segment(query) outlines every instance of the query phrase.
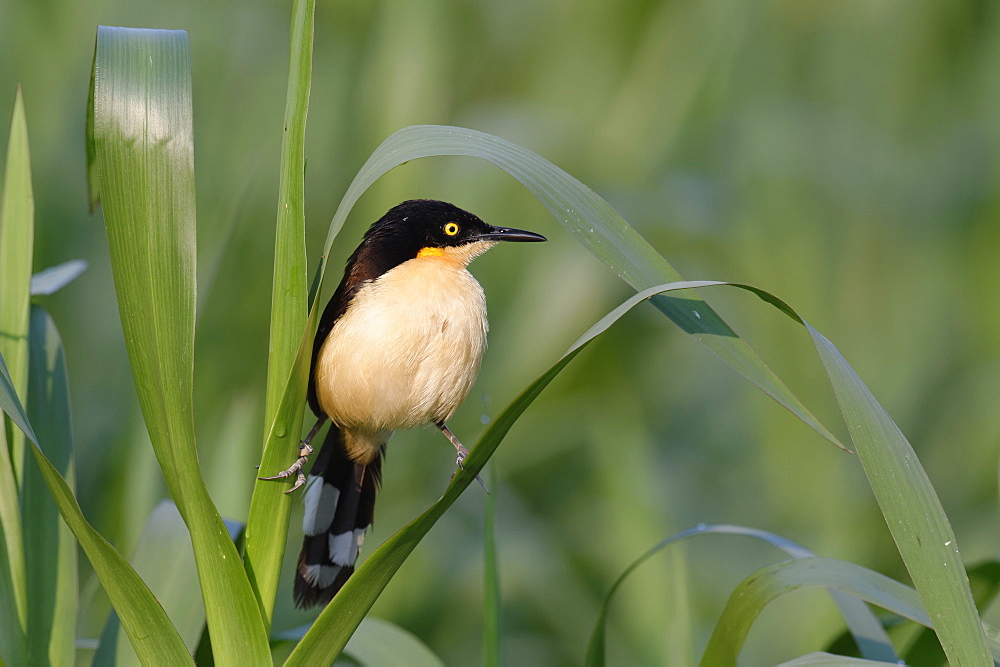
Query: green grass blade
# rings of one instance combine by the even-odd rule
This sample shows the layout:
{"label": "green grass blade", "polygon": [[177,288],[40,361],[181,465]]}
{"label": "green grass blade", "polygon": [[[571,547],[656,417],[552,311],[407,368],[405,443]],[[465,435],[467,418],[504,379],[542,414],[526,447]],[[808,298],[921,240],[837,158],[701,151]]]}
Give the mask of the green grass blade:
{"label": "green grass blade", "polygon": [[481,471],[506,434],[520,416],[559,372],[591,341],[637,304],[661,292],[689,288],[693,283],[682,282],[654,287],[636,294],[602,319],[577,341],[559,361],[530,385],[490,423],[449,485],[442,498],[416,519],[397,532],[367,558],[322,612],[290,656],[286,665],[330,664],[343,649],[360,622],[398,569],[427,533]]}
{"label": "green grass blade", "polygon": [[[978,609],[988,609],[1000,591],[1000,560],[990,560],[971,567],[967,571],[974,600]],[[948,664],[939,641],[932,629],[925,628],[917,636],[908,647],[903,657],[905,663],[914,667],[921,667],[944,666]]]}
{"label": "green grass blade", "polygon": [[[21,92],[19,87],[16,93],[10,129],[3,186],[0,196],[0,357],[8,361],[3,374],[12,398],[26,395],[27,382],[29,293],[33,242],[33,201],[26,120]],[[0,615],[0,657],[15,665],[25,660],[27,612],[25,558],[19,499],[24,463],[24,437],[22,433],[26,416],[21,423],[6,401],[3,409],[12,419],[0,418],[0,604],[6,611]]]}
{"label": "green grass blade", "polygon": [[933,625],[950,664],[984,664],[989,661],[989,651],[954,533],[931,482],[906,438],[832,343],[806,323],[807,329],[825,367],[869,482],[914,584],[935,621]]}
{"label": "green grass blade", "polygon": [[488,667],[498,667],[501,663],[501,626],[499,570],[495,537],[495,515],[498,489],[493,464],[489,466],[488,485],[492,492],[486,498],[484,534],[484,664]]}
{"label": "green grass blade", "polygon": [[[285,461],[294,456],[304,407],[301,399],[286,403],[285,390],[295,367],[309,313],[304,209],[305,131],[311,83],[315,0],[293,0],[289,64],[279,189],[279,201],[276,232],[265,414],[265,440],[260,469],[271,469],[272,458],[280,453]],[[270,626],[278,585],[292,499],[281,492],[285,490],[281,484],[256,485],[248,521],[248,534],[256,538],[247,542],[244,559],[266,626]],[[274,429],[275,419],[284,404],[287,413],[281,419],[292,428]],[[267,452],[272,436],[275,440],[272,452]],[[297,377],[291,384],[298,387]]]}
{"label": "green grass blade", "polygon": [[[447,155],[476,157],[489,161],[521,182],[583,246],[638,291],[652,286],[681,280],[680,275],[603,199],[582,183],[535,153],[498,137],[464,128],[441,126],[412,126],[397,131],[381,144],[358,173],[344,197],[331,223],[322,256],[328,256],[334,239],[357,200],[378,178],[397,166],[419,158]],[[693,336],[746,378],[828,440],[841,447],[841,443],[802,403],[764,363],[754,351],[705,303],[691,292],[654,300],[655,305],[684,331]]]}
{"label": "green grass blade", "polygon": [[99,27],[95,63],[93,135],[100,191],[123,330],[140,404],[154,449],[168,487],[189,530],[199,572],[201,588],[217,661],[226,664],[257,664],[269,662],[267,638],[259,608],[237,552],[207,492],[198,464],[193,423],[193,355],[195,300],[195,203],[190,64],[186,33],[179,31],[140,30]]}
{"label": "green grass blade", "polygon": [[[25,552],[31,555],[26,564],[28,603],[28,663],[64,665],[74,663],[78,589],[77,548],[72,533],[62,519],[38,467],[30,465],[25,468],[23,491],[23,519]],[[72,490],[74,484],[73,443],[68,380],[61,338],[49,314],[35,305],[31,310],[28,416],[39,428],[37,435],[47,457]]]}
{"label": "green grass blade", "polygon": [[[890,578],[857,565],[839,560],[820,558],[803,558],[775,564],[761,569],[746,579],[734,590],[712,635],[702,659],[701,665],[736,664],[740,650],[753,622],[766,605],[783,594],[803,587],[820,586],[839,589],[923,625],[930,626],[931,621],[916,591]],[[992,664],[988,647],[985,659],[951,664]],[[993,657],[1000,656],[1000,644],[993,642]]]}
{"label": "green grass blade", "polygon": [[[663,540],[632,562],[614,582],[609,590],[601,607],[599,617],[591,636],[584,664],[595,667],[604,664],[605,650],[606,624],[611,602],[618,589],[634,571],[651,557],[671,544],[699,535],[718,534],[750,537],[764,541],[781,550],[793,558],[814,558],[814,554],[797,543],[767,531],[732,525],[701,525],[675,534]],[[881,624],[864,602],[853,596],[830,590],[831,595],[848,625],[851,635],[866,657],[895,663],[899,660]]]}
{"label": "green grass blade", "polygon": [[[197,646],[205,626],[205,612],[198,593],[197,571],[186,528],[175,505],[165,499],[151,513],[129,560],[132,566],[147,584],[171,620],[184,643],[192,653]],[[94,665],[122,665],[124,661],[138,665],[138,660],[124,636],[117,632],[121,625],[113,611],[101,636],[101,643],[94,657]]]}

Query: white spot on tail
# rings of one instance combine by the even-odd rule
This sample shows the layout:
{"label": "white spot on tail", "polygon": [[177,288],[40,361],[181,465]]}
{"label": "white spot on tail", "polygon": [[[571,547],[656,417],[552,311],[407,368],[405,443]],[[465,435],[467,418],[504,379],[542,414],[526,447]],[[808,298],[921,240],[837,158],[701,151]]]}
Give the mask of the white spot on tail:
{"label": "white spot on tail", "polygon": [[303,500],[305,507],[303,518],[303,531],[306,536],[314,536],[327,532],[333,520],[340,493],[338,489],[316,477],[310,476],[306,492]]}
{"label": "white spot on tail", "polygon": [[341,570],[341,567],[335,565],[331,566],[317,564],[305,565],[301,571],[303,579],[311,586],[320,588],[324,588],[331,585]]}
{"label": "white spot on tail", "polygon": [[329,541],[329,557],[332,562],[338,565],[349,566],[353,565],[357,559],[359,550],[364,541],[365,529],[356,529],[352,532],[346,532],[330,536]]}

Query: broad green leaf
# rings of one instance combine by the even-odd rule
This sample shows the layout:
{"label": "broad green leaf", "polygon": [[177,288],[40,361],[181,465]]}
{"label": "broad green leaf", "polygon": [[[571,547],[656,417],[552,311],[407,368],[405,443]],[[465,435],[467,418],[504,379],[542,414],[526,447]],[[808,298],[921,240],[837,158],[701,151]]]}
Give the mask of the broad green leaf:
{"label": "broad green leaf", "polygon": [[56,266],[47,268],[32,275],[30,285],[30,295],[49,295],[61,289],[81,275],[88,266],[85,260],[76,259],[65,262]]}
{"label": "broad green leaf", "polygon": [[100,192],[122,325],[140,404],[149,434],[167,485],[190,532],[216,660],[224,664],[261,664],[270,660],[262,616],[238,554],[208,494],[198,465],[193,420],[193,355],[195,299],[195,198],[190,59],[185,32],[99,27],[95,59],[93,137]]}
{"label": "broad green leaf", "polygon": [[[77,548],[73,535],[62,519],[38,467],[30,464],[25,469],[23,488],[23,519],[25,552],[30,555],[26,562],[28,602],[28,663],[61,665],[74,663],[78,591]],[[30,320],[30,348],[28,410],[30,420],[39,426],[37,435],[46,456],[71,489],[74,485],[73,443],[68,381],[64,353],[60,336],[48,313],[38,306],[32,306]]]}
{"label": "broad green leaf", "polygon": [[[34,210],[27,128],[22,95],[19,87],[16,94],[11,125],[2,193],[0,197],[0,265],[2,272],[0,279],[0,355],[4,358],[18,396],[26,396],[27,384],[29,305],[34,233]],[[24,437],[18,430],[7,424],[6,433],[15,475],[19,483],[24,463]]]}
{"label": "broad green leaf", "polygon": [[[769,532],[740,526],[726,525],[700,525],[675,534],[660,542],[631,563],[612,585],[605,598],[588,647],[585,664],[595,666],[604,664],[606,627],[611,602],[615,594],[631,573],[651,557],[671,544],[699,535],[718,534],[750,537],[762,540],[783,551],[793,558],[812,558],[816,555],[795,542]],[[879,621],[863,601],[835,590],[829,590],[846,622],[854,640],[866,657],[897,663],[898,659],[888,637]]]}
{"label": "broad green leaf", "polygon": [[[701,665],[735,664],[741,648],[753,622],[766,605],[783,594],[803,587],[822,586],[841,590],[921,624],[930,626],[931,621],[916,591],[888,577],[851,563],[827,558],[802,558],[775,564],[761,569],[746,579],[734,590],[712,635],[701,661]],[[1000,656],[1000,643],[993,640],[984,660],[957,662],[951,664],[991,664],[990,649],[994,658]]]}
{"label": "broad green leaf", "polygon": [[[202,634],[205,624],[205,611],[199,593],[197,571],[187,529],[175,505],[165,499],[151,513],[129,560],[131,565],[147,585],[171,620],[189,652],[193,652]],[[118,632],[121,626],[116,613],[112,612],[107,619],[93,665],[139,665],[140,661],[124,635]]]}
{"label": "broad green leaf", "polygon": [[[18,87],[11,122],[2,192],[0,196],[0,358],[7,360],[4,375],[10,397],[25,396],[27,386],[29,289],[33,246],[33,203],[27,130],[22,95]],[[0,658],[16,664],[25,660],[27,612],[24,547],[20,514],[19,497],[24,465],[24,437],[19,429],[24,427],[6,401],[0,405],[19,428],[14,428],[10,420],[0,417],[0,607],[7,612],[0,615]]]}
{"label": "broad green leaf", "polygon": [[[305,132],[311,81],[315,4],[315,0],[293,0],[291,37],[278,201],[265,412],[265,434],[261,470],[283,453],[282,460],[292,460],[299,435],[304,405],[299,399],[286,406],[290,413],[281,417],[296,427],[276,430],[272,427],[285,400],[285,392],[297,360],[309,314],[304,210]],[[244,559],[266,626],[270,627],[287,531],[291,501],[280,484],[256,485],[247,532],[261,539],[248,540]],[[277,439],[270,454],[266,451],[272,437]],[[279,463],[279,470],[289,465]]]}

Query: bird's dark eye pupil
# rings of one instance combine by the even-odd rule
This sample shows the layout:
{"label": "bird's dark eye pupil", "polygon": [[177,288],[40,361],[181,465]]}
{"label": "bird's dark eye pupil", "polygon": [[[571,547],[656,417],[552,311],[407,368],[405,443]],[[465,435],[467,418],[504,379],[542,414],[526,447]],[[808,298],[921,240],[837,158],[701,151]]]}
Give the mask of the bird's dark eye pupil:
{"label": "bird's dark eye pupil", "polygon": [[449,222],[444,225],[444,231],[447,235],[452,236],[456,235],[459,230],[459,225],[454,222]]}

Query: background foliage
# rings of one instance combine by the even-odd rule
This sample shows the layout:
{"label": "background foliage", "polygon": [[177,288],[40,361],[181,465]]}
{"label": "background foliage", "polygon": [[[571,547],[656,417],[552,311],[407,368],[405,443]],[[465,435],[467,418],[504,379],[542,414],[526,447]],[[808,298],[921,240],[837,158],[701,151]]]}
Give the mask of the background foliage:
{"label": "background foliage", "polygon": [[[998,83],[1000,10],[986,2],[809,3],[720,0],[698,3],[459,2],[394,0],[319,4],[305,180],[311,267],[343,188],[370,152],[396,128],[419,123],[457,124],[498,134],[540,153],[599,191],[687,277],[749,281],[782,296],[838,345],[911,440],[944,502],[969,564],[996,554],[998,343]],[[50,2],[0,3],[0,109],[11,109],[17,81],[24,87],[36,198],[35,267],[81,257],[91,264],[84,277],[44,301],[64,337],[74,415],[78,495],[95,528],[127,553],[164,491],[138,410],[124,349],[102,224],[87,217],[83,117],[95,25],[182,28],[189,32],[193,63],[200,256],[194,416],[210,491],[224,516],[245,520],[263,416],[273,235],[287,57],[288,8],[284,2]],[[578,662],[607,587],[627,564],[664,536],[699,522],[739,523],[785,535],[823,556],[848,560],[907,581],[856,458],[835,449],[651,313],[639,309],[581,355],[517,424],[496,456],[496,539],[501,572],[504,656],[510,660]],[[333,250],[334,273],[368,223],[401,198],[424,196],[451,200],[497,224],[522,226],[551,236],[538,253],[499,248],[473,265],[489,296],[493,329],[481,380],[451,427],[466,440],[589,325],[630,292],[559,230],[533,198],[503,174],[475,161],[450,158],[414,163],[391,173],[363,198]],[[690,542],[638,571],[622,588],[610,619],[609,658],[612,662],[680,660],[699,654],[730,590],[751,571],[777,558],[768,547],[721,536]],[[373,611],[415,633],[449,664],[476,661],[481,654],[482,493],[466,493],[404,566]],[[843,434],[814,352],[798,328],[747,298],[720,292],[707,295],[825,421]],[[379,543],[441,495],[454,459],[441,437],[428,429],[393,438],[372,545]],[[768,607],[742,655],[750,662],[770,663],[822,647],[839,623],[825,593],[803,590]],[[311,615],[291,610],[288,576],[275,613],[275,631],[301,626]],[[800,633],[782,632],[793,614]]]}

